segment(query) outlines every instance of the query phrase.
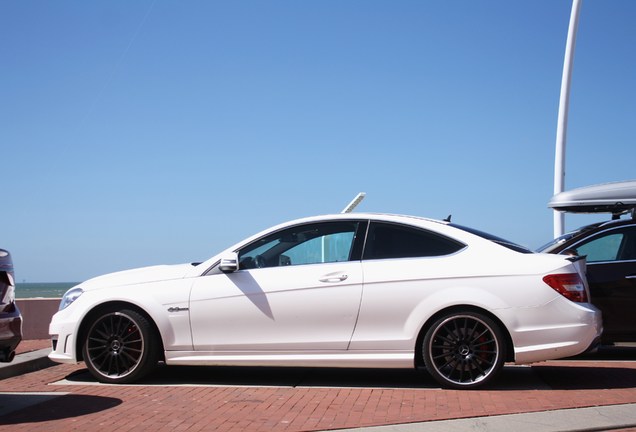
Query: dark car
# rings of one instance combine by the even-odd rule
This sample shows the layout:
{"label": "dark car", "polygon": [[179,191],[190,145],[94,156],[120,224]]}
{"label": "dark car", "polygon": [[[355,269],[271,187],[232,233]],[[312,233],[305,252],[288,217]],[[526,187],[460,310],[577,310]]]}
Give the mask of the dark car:
{"label": "dark car", "polygon": [[13,262],[8,251],[0,249],[0,362],[8,362],[12,361],[15,355],[15,350],[22,339],[22,316],[15,302],[15,288]]}
{"label": "dark car", "polygon": [[586,256],[587,260],[587,277],[590,288],[591,302],[602,311],[604,328],[601,341],[604,345],[619,342],[636,342],[636,220],[633,209],[629,217],[596,223],[582,227],[575,231],[565,234],[539,249],[540,252]]}

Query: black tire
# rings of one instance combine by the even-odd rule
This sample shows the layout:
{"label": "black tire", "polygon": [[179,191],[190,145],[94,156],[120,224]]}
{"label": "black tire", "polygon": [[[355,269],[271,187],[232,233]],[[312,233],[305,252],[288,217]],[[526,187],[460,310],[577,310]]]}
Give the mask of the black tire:
{"label": "black tire", "polygon": [[484,385],[491,381],[500,371],[504,364],[506,350],[505,339],[499,326],[490,318],[480,313],[472,312],[455,312],[441,317],[430,326],[426,333],[420,350],[427,370],[434,379],[444,387],[458,389],[473,389]]}
{"label": "black tire", "polygon": [[83,355],[85,363],[91,374],[99,381],[105,383],[130,383],[138,380],[154,369],[159,361],[158,337],[147,319],[136,311],[124,309],[120,310],[113,309],[105,312],[98,316],[86,332],[83,347]]}

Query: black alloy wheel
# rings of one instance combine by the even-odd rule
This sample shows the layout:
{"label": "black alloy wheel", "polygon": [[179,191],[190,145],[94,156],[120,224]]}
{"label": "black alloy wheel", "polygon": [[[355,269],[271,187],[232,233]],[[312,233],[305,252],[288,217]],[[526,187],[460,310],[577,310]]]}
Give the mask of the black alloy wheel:
{"label": "black alloy wheel", "polygon": [[459,389],[468,389],[483,386],[497,375],[503,366],[505,359],[505,340],[499,327],[493,320],[483,314],[471,312],[449,314],[437,320],[428,330],[423,341],[421,352],[428,372],[444,387]]}
{"label": "black alloy wheel", "polygon": [[147,319],[137,312],[130,310],[112,310],[98,317],[90,327],[86,335],[83,350],[84,360],[90,372],[98,381],[108,383],[128,383],[133,382],[144,376],[156,366],[158,361],[157,337]]}

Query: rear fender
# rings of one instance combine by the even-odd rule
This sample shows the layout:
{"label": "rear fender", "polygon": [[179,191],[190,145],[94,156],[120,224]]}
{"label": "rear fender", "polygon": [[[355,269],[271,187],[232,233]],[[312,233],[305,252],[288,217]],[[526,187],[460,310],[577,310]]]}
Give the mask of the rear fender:
{"label": "rear fender", "polygon": [[[430,319],[440,311],[451,308],[464,307],[468,309],[472,309],[476,308],[488,311],[500,321],[501,320],[497,313],[497,309],[503,309],[511,307],[500,298],[489,291],[484,289],[472,287],[458,287],[456,288],[446,289],[425,298],[421,300],[417,306],[413,309],[405,324],[407,334],[418,335],[420,331]],[[471,302],[466,300],[471,298]]]}

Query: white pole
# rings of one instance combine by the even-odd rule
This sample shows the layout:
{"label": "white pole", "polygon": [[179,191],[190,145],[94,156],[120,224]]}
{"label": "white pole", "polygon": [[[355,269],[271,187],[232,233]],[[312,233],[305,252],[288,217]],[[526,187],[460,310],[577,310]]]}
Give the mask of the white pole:
{"label": "white pole", "polygon": [[[580,11],[582,0],[573,0],[566,46],[562,78],[558,116],[555,159],[554,195],[564,191],[565,171],[565,154],[567,127],[569,104],[570,87],[572,72],[573,62]],[[554,237],[560,237],[564,232],[564,213],[554,210]]]}

